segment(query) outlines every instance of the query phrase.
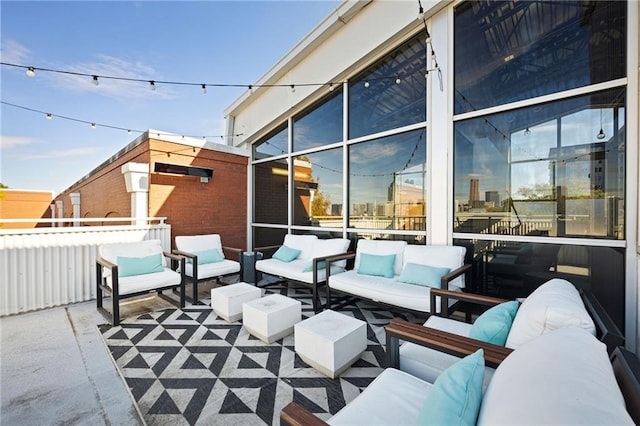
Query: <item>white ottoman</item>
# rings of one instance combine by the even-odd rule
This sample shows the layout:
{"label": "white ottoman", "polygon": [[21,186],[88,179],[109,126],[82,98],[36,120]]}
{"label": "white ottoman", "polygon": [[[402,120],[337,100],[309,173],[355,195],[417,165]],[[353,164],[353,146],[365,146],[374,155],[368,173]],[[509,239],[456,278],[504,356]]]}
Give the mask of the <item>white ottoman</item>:
{"label": "white ottoman", "polygon": [[272,294],[260,299],[257,299],[243,304],[243,324],[251,334],[266,343],[271,343],[284,337],[292,333],[294,325],[301,320],[301,302],[278,294]]}
{"label": "white ottoman", "polygon": [[260,298],[262,295],[262,290],[256,286],[241,282],[211,289],[211,305],[216,314],[229,322],[234,322],[242,319],[242,303]]}
{"label": "white ottoman", "polygon": [[335,378],[345,370],[362,355],[367,346],[367,337],[366,322],[330,310],[326,310],[295,325],[294,338],[296,352],[303,361],[331,378]]}

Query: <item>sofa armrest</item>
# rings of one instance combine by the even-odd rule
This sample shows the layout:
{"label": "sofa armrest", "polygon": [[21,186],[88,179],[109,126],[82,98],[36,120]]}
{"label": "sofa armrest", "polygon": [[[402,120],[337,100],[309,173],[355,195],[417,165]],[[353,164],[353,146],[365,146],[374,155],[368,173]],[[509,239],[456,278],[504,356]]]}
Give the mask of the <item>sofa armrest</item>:
{"label": "sofa armrest", "polygon": [[291,402],[284,407],[281,412],[280,415],[281,424],[296,426],[318,426],[329,425],[299,404],[295,402]]}
{"label": "sofa armrest", "polygon": [[636,424],[640,424],[640,361],[635,354],[622,347],[618,347],[613,352],[610,358],[613,368],[615,376],[621,391],[624,397],[627,410]]}
{"label": "sofa armrest", "polygon": [[496,367],[511,353],[512,349],[488,343],[440,330],[435,329],[395,318],[385,327],[389,367],[400,368],[399,357],[399,347],[400,340],[410,342],[446,353],[459,357],[467,356],[482,348],[484,352],[486,366]]}

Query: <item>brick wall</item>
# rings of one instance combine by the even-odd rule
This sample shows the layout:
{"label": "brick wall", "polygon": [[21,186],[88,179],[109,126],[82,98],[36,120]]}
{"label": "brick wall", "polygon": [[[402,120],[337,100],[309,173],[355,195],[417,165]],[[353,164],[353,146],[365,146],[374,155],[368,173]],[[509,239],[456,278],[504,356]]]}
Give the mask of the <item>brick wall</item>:
{"label": "brick wall", "polygon": [[[247,173],[248,157],[207,149],[194,148],[190,146],[149,138],[103,167],[95,170],[84,180],[75,184],[55,198],[64,201],[65,217],[71,217],[73,210],[69,194],[73,192],[81,192],[81,217],[131,217],[131,195],[127,192],[121,166],[129,162],[146,163],[150,164],[149,199],[149,217],[165,217],[172,228],[172,245],[175,236],[220,233],[223,245],[246,249],[247,203]],[[155,162],[208,168],[214,170],[213,178],[207,183],[202,183],[199,177],[157,173],[153,172]]]}

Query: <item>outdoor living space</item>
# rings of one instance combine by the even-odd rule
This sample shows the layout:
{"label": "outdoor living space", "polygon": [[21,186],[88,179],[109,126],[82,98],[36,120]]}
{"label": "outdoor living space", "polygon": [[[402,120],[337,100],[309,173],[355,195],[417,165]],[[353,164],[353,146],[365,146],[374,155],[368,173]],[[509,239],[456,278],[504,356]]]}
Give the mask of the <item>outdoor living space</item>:
{"label": "outdoor living space", "polygon": [[[383,325],[398,316],[419,324],[426,318],[392,313],[379,307],[363,305],[346,307],[341,314],[365,321],[367,325],[366,350],[334,379],[308,365],[295,354],[293,333],[269,345],[248,334],[241,321],[229,323],[215,314],[210,305],[211,289],[237,282],[239,276],[230,276],[221,283],[212,280],[199,284],[200,305],[187,305],[182,311],[158,296],[143,296],[121,303],[122,324],[117,327],[109,326],[95,308],[95,302],[84,302],[1,318],[2,338],[2,424],[48,424],[54,419],[57,424],[278,424],[281,409],[292,400],[304,401],[320,415],[334,413],[356,397],[386,366]],[[310,292],[304,288],[277,286],[268,288],[267,293],[286,294],[303,303],[303,318],[313,315]]]}

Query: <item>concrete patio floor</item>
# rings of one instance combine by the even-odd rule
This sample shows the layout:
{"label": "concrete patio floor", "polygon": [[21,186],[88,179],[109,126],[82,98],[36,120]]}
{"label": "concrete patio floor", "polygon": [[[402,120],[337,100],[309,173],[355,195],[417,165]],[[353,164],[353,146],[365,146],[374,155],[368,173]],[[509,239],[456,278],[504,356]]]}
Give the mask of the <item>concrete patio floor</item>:
{"label": "concrete patio floor", "polygon": [[[96,310],[95,301],[92,301],[0,318],[0,401],[0,425],[40,425],[53,424],[76,425],[141,425],[145,424],[97,329],[97,325],[107,322]],[[123,317],[134,315],[138,312],[172,305],[156,296],[121,304]]]}

